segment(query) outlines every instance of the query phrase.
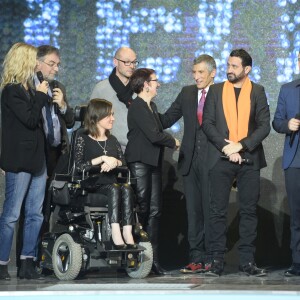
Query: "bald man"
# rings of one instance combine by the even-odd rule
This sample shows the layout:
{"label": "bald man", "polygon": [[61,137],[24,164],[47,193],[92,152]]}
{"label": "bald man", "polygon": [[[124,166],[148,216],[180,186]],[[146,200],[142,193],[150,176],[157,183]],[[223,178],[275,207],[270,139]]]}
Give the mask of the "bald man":
{"label": "bald man", "polygon": [[97,98],[105,99],[112,102],[115,115],[115,120],[112,133],[117,138],[121,145],[124,152],[127,142],[127,110],[132,101],[137,96],[132,91],[128,83],[131,76],[138,64],[136,53],[130,47],[121,47],[116,52],[113,61],[115,67],[108,78],[97,83],[92,92],[90,99]]}

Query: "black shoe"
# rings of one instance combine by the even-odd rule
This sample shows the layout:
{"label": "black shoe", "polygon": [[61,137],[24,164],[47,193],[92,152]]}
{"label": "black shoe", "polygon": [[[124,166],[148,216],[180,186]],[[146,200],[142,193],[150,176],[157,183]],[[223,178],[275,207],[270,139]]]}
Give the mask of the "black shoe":
{"label": "black shoe", "polygon": [[215,277],[219,277],[222,273],[224,269],[224,262],[219,260],[213,260],[210,266],[208,263],[207,266],[205,266],[206,271],[205,272],[206,275]]}
{"label": "black shoe", "polygon": [[8,266],[6,265],[0,265],[0,280],[11,280],[11,278],[8,272]]}
{"label": "black shoe", "polygon": [[35,263],[33,260],[33,258],[26,258],[25,260],[21,260],[21,266],[19,272],[19,278],[22,279],[28,279],[43,280],[45,279],[43,275],[39,274],[36,269]]}
{"label": "black shoe", "polygon": [[138,247],[138,245],[136,243],[132,244],[127,244],[126,242],[127,249],[137,249]]}
{"label": "black shoe", "polygon": [[267,271],[264,269],[258,268],[255,263],[250,262],[250,263],[247,264],[242,266],[239,266],[239,270],[249,276],[254,276],[258,277],[265,276],[267,275]]}
{"label": "black shoe", "polygon": [[111,239],[111,243],[114,249],[117,250],[126,250],[127,249],[127,245],[126,244],[116,245],[113,241],[112,236]]}
{"label": "black shoe", "polygon": [[152,270],[153,273],[160,276],[166,275],[170,275],[170,272],[169,272],[162,268],[158,262],[153,261]]}
{"label": "black shoe", "polygon": [[296,276],[300,276],[300,264],[297,264],[293,263],[289,269],[284,272],[284,276],[289,277]]}

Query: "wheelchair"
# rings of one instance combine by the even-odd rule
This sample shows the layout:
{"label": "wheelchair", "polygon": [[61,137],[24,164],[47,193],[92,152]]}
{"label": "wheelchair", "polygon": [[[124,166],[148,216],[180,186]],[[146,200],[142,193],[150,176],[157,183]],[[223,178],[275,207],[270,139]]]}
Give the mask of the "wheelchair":
{"label": "wheelchair", "polygon": [[[105,195],[93,193],[94,184],[98,175],[84,173],[80,175],[76,174],[74,164],[74,150],[76,137],[82,130],[83,119],[86,106],[76,106],[75,111],[75,117],[77,121],[81,121],[81,127],[72,133],[70,150],[68,160],[68,171],[64,174],[55,174],[48,192],[51,198],[53,208],[51,214],[49,231],[42,236],[40,262],[40,267],[43,273],[47,274],[53,271],[58,280],[73,280],[91,270],[105,268],[125,269],[129,277],[138,279],[145,278],[151,271],[153,260],[153,251],[146,232],[142,228],[138,221],[136,210],[135,214],[135,225],[133,225],[133,234],[135,241],[139,246],[135,249],[115,250],[111,241],[111,230],[108,218],[108,211],[107,204],[109,200]],[[134,184],[134,179],[130,177],[128,168],[118,168],[118,183]]]}

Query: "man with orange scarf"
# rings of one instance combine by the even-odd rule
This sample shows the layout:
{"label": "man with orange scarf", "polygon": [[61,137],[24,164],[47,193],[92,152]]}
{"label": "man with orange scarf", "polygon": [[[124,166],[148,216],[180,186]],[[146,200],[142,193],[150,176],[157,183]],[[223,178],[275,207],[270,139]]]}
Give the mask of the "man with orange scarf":
{"label": "man with orange scarf", "polygon": [[252,67],[252,57],[243,49],[236,49],[231,52],[227,64],[227,76],[228,80],[222,83],[213,85],[209,90],[204,108],[203,121],[203,129],[209,140],[207,163],[208,162],[211,197],[209,216],[210,247],[209,251],[212,257],[211,268],[207,271],[207,275],[220,276],[224,269],[224,259],[226,248],[226,234],[227,216],[230,193],[233,182],[236,178],[239,198],[239,232],[240,236],[239,243],[239,269],[247,275],[260,276],[266,276],[266,271],[257,267],[254,260],[255,248],[255,242],[257,234],[257,221],[256,208],[260,191],[260,169],[266,166],[266,162],[263,149],[262,142],[268,135],[270,131],[270,112],[264,88],[260,85],[253,83],[248,77]]}

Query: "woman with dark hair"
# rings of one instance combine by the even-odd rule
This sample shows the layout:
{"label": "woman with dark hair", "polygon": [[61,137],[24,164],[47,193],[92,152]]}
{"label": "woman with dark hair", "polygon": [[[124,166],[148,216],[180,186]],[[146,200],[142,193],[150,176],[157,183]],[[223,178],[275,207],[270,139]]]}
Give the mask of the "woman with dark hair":
{"label": "woman with dark hair", "polygon": [[[85,128],[85,133],[79,135],[75,144],[75,164],[78,172],[87,172],[99,165],[99,177],[96,184],[97,188],[96,193],[104,194],[109,198],[108,206],[108,210],[112,233],[112,241],[115,249],[137,248],[132,235],[133,213],[133,192],[129,184],[124,184],[121,185],[117,183],[117,175],[115,171],[116,167],[124,166],[126,164],[120,144],[114,136],[109,133],[113,126],[114,116],[111,102],[101,99],[92,99],[88,104],[84,122]],[[120,211],[122,205],[123,225],[122,235],[121,233],[119,219]]]}
{"label": "woman with dark hair", "polygon": [[158,237],[162,203],[162,174],[161,170],[163,158],[164,147],[174,148],[178,148],[180,145],[179,141],[167,133],[163,132],[163,128],[160,122],[156,106],[152,100],[157,94],[157,89],[160,85],[153,69],[141,68],[135,71],[131,77],[130,82],[132,90],[137,94],[137,98],[133,102],[129,108],[128,115],[128,142],[125,153],[125,156],[132,174],[137,180],[137,190],[136,194],[139,207],[138,213],[139,219],[144,229],[148,233],[153,249],[153,264],[152,271],[158,275],[165,275],[166,271],[159,265],[158,254]]}

